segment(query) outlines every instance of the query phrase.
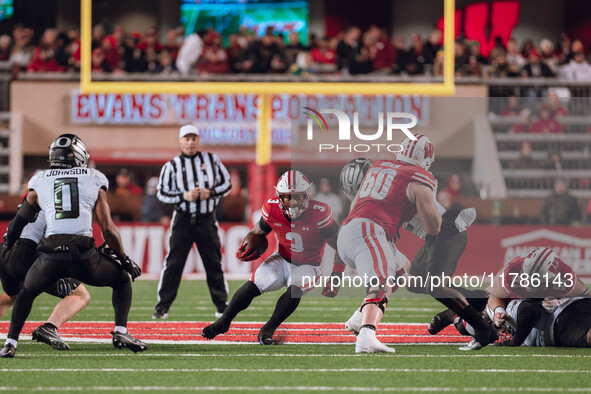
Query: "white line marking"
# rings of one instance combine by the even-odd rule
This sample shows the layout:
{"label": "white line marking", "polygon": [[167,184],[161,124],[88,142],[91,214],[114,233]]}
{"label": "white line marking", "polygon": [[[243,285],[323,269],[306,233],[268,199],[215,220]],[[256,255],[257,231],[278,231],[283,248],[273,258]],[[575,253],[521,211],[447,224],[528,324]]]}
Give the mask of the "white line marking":
{"label": "white line marking", "polygon": [[591,392],[591,388],[585,387],[566,388],[556,387],[465,387],[461,388],[453,387],[358,387],[336,386],[92,386],[86,387],[78,386],[50,387],[52,386],[23,387],[14,386],[10,387],[0,387],[0,391],[14,391],[18,390],[37,391],[343,391],[366,392],[453,392],[461,391],[466,392],[515,392],[519,391],[532,392]]}
{"label": "white line marking", "polygon": [[[524,355],[526,354],[455,354],[445,355],[425,354],[421,355],[385,354],[373,354],[369,356],[366,354],[290,354],[274,353],[270,354],[258,353],[229,354],[209,353],[184,353],[180,354],[172,353],[150,353],[149,350],[145,353],[127,353],[115,352],[111,354],[80,353],[68,352],[60,352],[58,357],[158,357],[254,357],[355,357],[370,357],[399,358],[498,358],[528,358],[532,357],[549,358],[591,358],[591,355],[560,355],[538,354]],[[56,358],[56,353],[19,353],[17,350],[17,356],[47,357]]]}
{"label": "white line marking", "polygon": [[142,373],[147,372],[185,372],[196,373],[209,372],[236,372],[249,373],[254,372],[265,373],[306,372],[322,373],[363,372],[387,372],[410,373],[542,373],[546,374],[550,373],[589,374],[591,370],[554,370],[544,369],[540,370],[532,369],[448,369],[420,369],[398,368],[339,368],[319,369],[293,368],[281,369],[277,368],[271,369],[249,369],[227,368],[149,368],[141,369],[127,368],[82,368],[78,369],[64,368],[52,368],[48,369],[38,368],[21,369],[1,368],[0,372],[126,372],[138,372]]}

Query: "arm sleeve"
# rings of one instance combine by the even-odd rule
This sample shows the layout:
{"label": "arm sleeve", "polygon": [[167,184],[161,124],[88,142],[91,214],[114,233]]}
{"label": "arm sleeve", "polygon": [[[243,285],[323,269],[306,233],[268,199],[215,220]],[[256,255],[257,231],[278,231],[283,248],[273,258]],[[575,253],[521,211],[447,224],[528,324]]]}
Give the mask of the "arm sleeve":
{"label": "arm sleeve", "polygon": [[174,168],[171,162],[167,162],[162,168],[157,189],[157,198],[162,202],[166,204],[177,204],[183,201],[183,191],[179,190],[176,184],[175,176],[174,172]]}
{"label": "arm sleeve", "polygon": [[530,333],[532,329],[543,312],[542,307],[538,302],[531,300],[525,300],[519,305],[517,315],[517,328],[510,344],[512,346],[521,346]]}
{"label": "arm sleeve", "polygon": [[220,198],[226,196],[230,192],[231,186],[230,175],[226,168],[223,164],[219,159],[218,155],[213,155],[213,159],[217,170],[215,175],[216,179],[215,185],[211,190],[211,197],[216,198]]}
{"label": "arm sleeve", "polygon": [[269,234],[272,230],[271,226],[265,221],[263,217],[261,217],[258,224],[260,229],[266,233],[264,234]]}

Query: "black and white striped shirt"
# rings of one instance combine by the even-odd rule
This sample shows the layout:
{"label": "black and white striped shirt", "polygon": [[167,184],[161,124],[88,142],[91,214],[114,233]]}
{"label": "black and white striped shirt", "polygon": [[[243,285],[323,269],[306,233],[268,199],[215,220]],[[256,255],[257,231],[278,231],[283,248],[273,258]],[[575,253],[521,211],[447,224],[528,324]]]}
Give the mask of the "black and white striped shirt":
{"label": "black and white striped shirt", "polygon": [[[230,176],[226,168],[215,154],[207,152],[199,152],[193,157],[182,154],[175,157],[163,166],[160,175],[157,196],[160,201],[166,204],[175,204],[182,211],[188,214],[206,214],[215,212],[218,200],[228,194],[231,187]],[[183,194],[195,188],[195,187],[211,189],[210,199],[188,202],[183,199]]]}

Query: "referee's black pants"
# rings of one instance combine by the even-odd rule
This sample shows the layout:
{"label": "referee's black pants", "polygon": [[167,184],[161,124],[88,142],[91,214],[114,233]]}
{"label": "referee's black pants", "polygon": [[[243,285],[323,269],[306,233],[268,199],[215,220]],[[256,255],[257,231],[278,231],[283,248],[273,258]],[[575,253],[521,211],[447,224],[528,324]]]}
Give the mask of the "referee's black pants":
{"label": "referee's black pants", "polygon": [[225,308],[228,294],[227,283],[224,276],[221,264],[221,246],[218,234],[218,228],[214,213],[192,219],[191,216],[177,212],[174,216],[168,254],[163,268],[158,286],[158,302],[155,309],[168,311],[177,294],[186,260],[193,243],[196,243],[200,255],[206,272],[207,282],[213,302],[219,312],[223,312]]}

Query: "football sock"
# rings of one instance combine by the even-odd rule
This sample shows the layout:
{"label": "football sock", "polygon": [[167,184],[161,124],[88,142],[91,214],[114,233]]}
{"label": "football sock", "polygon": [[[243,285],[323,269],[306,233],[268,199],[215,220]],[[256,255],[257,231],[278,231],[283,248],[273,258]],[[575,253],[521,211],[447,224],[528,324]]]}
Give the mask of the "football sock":
{"label": "football sock", "polygon": [[230,302],[226,308],[222,316],[219,320],[225,322],[223,323],[229,324],[236,316],[240,312],[248,307],[254,298],[262,294],[261,293],[257,286],[251,281],[248,281],[240,287],[234,294]]}
{"label": "football sock", "polygon": [[295,311],[301,300],[303,292],[299,287],[293,285],[289,286],[285,293],[278,299],[274,312],[269,320],[268,324],[276,328],[284,321]]}
{"label": "football sock", "polygon": [[366,328],[370,329],[374,331],[376,331],[376,326],[375,326],[371,324],[366,324],[361,327],[361,329]]}
{"label": "football sock", "polygon": [[123,334],[127,333],[127,328],[123,326],[115,326],[114,332]]}
{"label": "football sock", "polygon": [[115,325],[118,326],[125,327],[127,323],[128,316],[131,305],[132,299],[132,291],[131,280],[126,280],[128,281],[124,282],[116,288],[113,288],[112,297],[112,304],[114,309],[115,315]]}
{"label": "football sock", "polygon": [[57,325],[56,327],[53,323],[47,322],[42,325],[46,327],[47,328],[57,330]]}
{"label": "football sock", "polygon": [[17,340],[22,329],[25,321],[29,315],[34,301],[37,295],[24,289],[19,293],[17,298],[13,307],[10,326],[9,331],[7,338]]}
{"label": "football sock", "polygon": [[8,338],[5,343],[5,345],[11,344],[15,347],[13,348],[17,348],[17,341],[13,339]]}
{"label": "football sock", "polygon": [[470,305],[468,305],[462,312],[458,314],[465,321],[471,325],[474,329],[478,331],[482,330],[487,329],[487,325],[482,318],[481,314],[475,308]]}
{"label": "football sock", "polygon": [[477,311],[482,311],[485,307],[488,301],[488,293],[483,290],[469,290],[461,288],[457,288],[455,289],[462,293],[467,300],[469,304],[473,306]]}

